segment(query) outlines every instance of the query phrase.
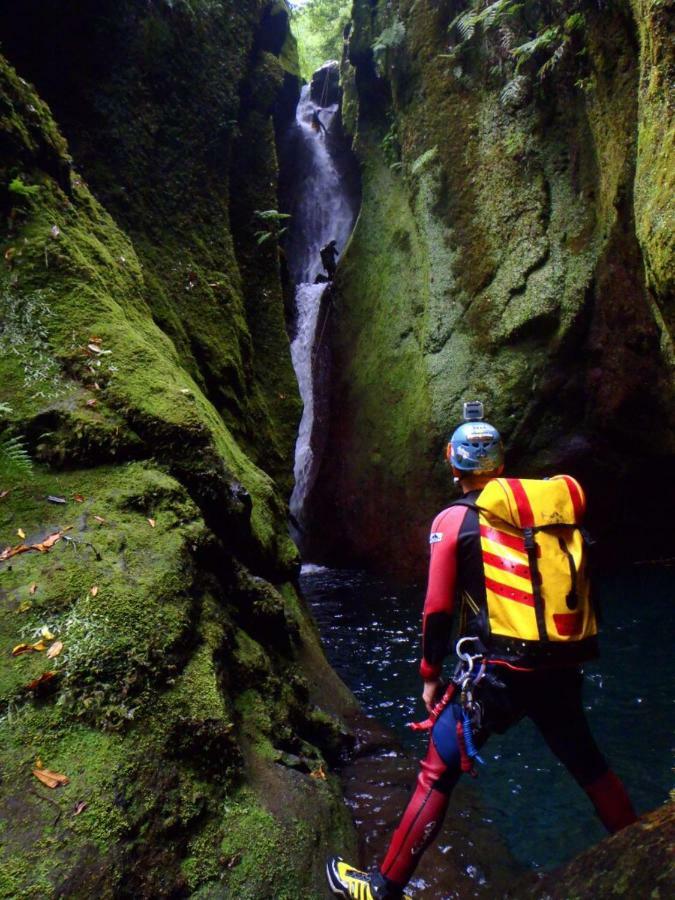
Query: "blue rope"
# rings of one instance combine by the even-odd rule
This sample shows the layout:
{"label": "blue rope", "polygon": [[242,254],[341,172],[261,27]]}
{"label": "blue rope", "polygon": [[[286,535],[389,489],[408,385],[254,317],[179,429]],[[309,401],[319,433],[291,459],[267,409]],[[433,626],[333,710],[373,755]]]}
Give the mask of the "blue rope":
{"label": "blue rope", "polygon": [[466,710],[463,710],[462,715],[462,723],[465,746],[467,755],[481,764],[485,764],[474,744],[471,722],[471,718],[469,714]]}

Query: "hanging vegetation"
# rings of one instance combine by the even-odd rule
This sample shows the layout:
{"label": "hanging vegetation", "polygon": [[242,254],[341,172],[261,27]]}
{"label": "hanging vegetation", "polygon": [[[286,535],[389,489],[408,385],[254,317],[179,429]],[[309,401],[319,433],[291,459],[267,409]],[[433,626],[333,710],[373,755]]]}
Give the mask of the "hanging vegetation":
{"label": "hanging vegetation", "polygon": [[298,41],[301,72],[306,81],[326,60],[342,58],[343,34],[350,20],[351,8],[351,0],[308,0],[308,2],[294,5],[292,21],[292,29]]}

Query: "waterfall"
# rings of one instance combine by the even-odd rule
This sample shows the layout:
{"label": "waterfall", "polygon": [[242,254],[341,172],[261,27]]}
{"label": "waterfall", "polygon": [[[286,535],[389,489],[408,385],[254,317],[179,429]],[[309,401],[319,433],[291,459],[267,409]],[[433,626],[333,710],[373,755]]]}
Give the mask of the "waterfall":
{"label": "waterfall", "polygon": [[[300,544],[306,499],[315,479],[320,459],[320,441],[315,432],[317,404],[316,395],[321,386],[320,367],[317,363],[317,341],[323,340],[330,312],[323,297],[329,284],[314,284],[317,275],[324,272],[319,250],[331,240],[335,240],[339,255],[343,251],[353,225],[355,214],[353,199],[345,187],[345,180],[339,166],[339,156],[344,154],[341,138],[336,132],[339,122],[338,103],[320,107],[311,99],[310,86],[306,85],[302,90],[289,143],[292,149],[293,187],[290,210],[292,217],[285,248],[291,278],[295,288],[295,319],[291,353],[304,407],[296,445],[294,471],[295,485],[290,501],[290,511],[301,532],[295,535]],[[317,114],[326,131],[316,129],[313,124]]]}

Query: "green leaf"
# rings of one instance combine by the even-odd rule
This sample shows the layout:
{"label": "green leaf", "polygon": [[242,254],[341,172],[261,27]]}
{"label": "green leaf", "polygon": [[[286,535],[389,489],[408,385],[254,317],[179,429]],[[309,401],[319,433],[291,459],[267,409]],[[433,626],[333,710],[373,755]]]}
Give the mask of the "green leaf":
{"label": "green leaf", "polygon": [[19,177],[15,177],[9,184],[8,188],[10,193],[16,197],[25,198],[30,198],[38,194],[41,188],[39,185],[26,185]]}

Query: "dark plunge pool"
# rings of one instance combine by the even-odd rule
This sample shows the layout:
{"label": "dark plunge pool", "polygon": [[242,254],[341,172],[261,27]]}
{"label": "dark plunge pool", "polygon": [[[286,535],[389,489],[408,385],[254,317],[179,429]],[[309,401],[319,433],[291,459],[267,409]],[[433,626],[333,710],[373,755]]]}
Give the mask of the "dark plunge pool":
{"label": "dark plunge pool", "polygon": [[[597,583],[604,616],[600,660],[586,667],[585,705],[595,737],[616,772],[624,779],[639,814],[667,801],[672,784],[673,678],[670,670],[675,568],[635,566]],[[423,717],[418,674],[420,618],[424,588],[397,588],[363,572],[305,566],[301,579],[302,588],[318,622],[330,661],[370,715],[377,717],[395,732],[406,747],[421,757],[427,740],[407,730],[406,722]],[[587,799],[550,752],[530,722],[525,720],[505,735],[492,737],[481,754],[486,762],[474,784],[491,818],[504,836],[514,857],[526,866],[547,868],[565,861],[605,835]]]}

